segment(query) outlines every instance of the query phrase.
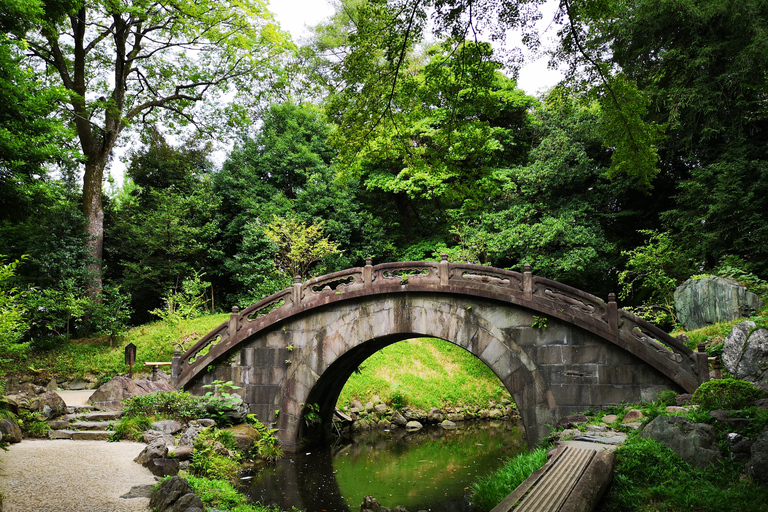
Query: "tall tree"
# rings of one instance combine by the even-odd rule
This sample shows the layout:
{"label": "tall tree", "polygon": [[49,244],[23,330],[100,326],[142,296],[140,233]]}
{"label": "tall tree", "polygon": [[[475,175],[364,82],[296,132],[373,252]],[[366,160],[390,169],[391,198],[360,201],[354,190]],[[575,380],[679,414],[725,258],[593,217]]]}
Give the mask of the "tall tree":
{"label": "tall tree", "polygon": [[[83,184],[83,208],[89,234],[88,246],[95,262],[95,278],[89,289],[92,294],[98,294],[101,286],[100,271],[104,236],[102,194],[104,171],[118,138],[131,125],[161,120],[170,128],[192,124],[200,129],[243,116],[245,107],[251,106],[258,92],[265,90],[287,45],[287,37],[275,27],[264,0],[197,1],[193,0],[66,0],[47,3],[45,15],[28,41],[30,53],[41,65],[40,76],[61,84],[68,92],[68,102],[63,112],[74,126],[85,161]],[[223,97],[233,95],[234,101],[224,104]]]}
{"label": "tall tree", "polygon": [[42,178],[46,177],[48,164],[61,164],[77,158],[68,143],[72,135],[61,120],[51,115],[65,96],[61,89],[52,88],[37,80],[25,60],[26,44],[24,39],[31,28],[43,15],[42,0],[32,0],[21,2],[9,0],[0,0],[0,220],[21,221],[35,204]]}
{"label": "tall tree", "polygon": [[605,73],[622,78],[644,100],[644,108],[639,114],[644,122],[665,128],[664,136],[657,140],[660,177],[672,177],[678,186],[676,204],[663,216],[678,245],[696,258],[700,266],[712,268],[726,255],[739,255],[750,270],[762,273],[768,272],[768,205],[765,192],[768,188],[768,119],[765,106],[768,83],[765,70],[768,66],[768,43],[764,28],[768,22],[768,3],[764,0],[704,1],[666,0],[634,0],[625,2],[572,2],[570,28],[563,44],[572,49],[579,47]]}

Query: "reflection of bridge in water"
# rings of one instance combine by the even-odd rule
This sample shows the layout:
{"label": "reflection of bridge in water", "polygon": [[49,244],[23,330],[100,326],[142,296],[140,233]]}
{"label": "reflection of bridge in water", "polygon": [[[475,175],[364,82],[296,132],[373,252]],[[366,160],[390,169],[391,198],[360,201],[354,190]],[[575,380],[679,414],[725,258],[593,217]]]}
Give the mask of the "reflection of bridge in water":
{"label": "reflection of bridge in water", "polygon": [[[288,451],[298,448],[330,426],[336,400],[349,376],[374,352],[394,342],[416,337],[436,337],[459,345],[479,358],[492,369],[515,400],[531,444],[543,438],[560,417],[587,409],[647,399],[664,388],[691,392],[709,377],[706,354],[692,351],[656,327],[619,308],[612,296],[607,303],[585,292],[531,274],[529,267],[522,273],[488,267],[448,262],[444,255],[442,261],[387,263],[349,269],[295,284],[241,311],[234,308],[230,320],[219,326],[183,354],[176,354],[172,372],[174,385],[202,394],[203,386],[216,380],[231,381],[242,388],[240,392],[249,408],[262,422],[279,427],[279,440]],[[323,424],[308,427],[303,420],[305,404],[318,404]]]}

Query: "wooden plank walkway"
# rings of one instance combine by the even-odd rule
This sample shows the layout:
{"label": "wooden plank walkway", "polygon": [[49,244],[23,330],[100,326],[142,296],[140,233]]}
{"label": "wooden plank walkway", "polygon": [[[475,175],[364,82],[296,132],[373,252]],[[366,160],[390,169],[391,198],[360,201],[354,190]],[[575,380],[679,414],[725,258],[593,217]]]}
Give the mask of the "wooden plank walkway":
{"label": "wooden plank walkway", "polygon": [[565,443],[558,445],[555,453],[543,467],[535,472],[490,512],[590,512],[601,498],[611,481],[615,457],[613,452],[615,448],[596,443]]}

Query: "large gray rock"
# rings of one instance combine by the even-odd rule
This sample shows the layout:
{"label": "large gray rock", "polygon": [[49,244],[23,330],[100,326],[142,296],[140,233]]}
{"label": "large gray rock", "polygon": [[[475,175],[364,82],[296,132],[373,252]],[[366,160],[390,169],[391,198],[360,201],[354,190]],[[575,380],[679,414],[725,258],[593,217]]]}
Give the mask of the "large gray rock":
{"label": "large gray rock", "polygon": [[755,329],[757,325],[751,321],[745,321],[735,326],[724,342],[722,359],[727,371],[732,374],[735,378],[748,381],[758,386],[764,391],[768,391],[768,331],[764,328]]}
{"label": "large gray rock", "polygon": [[658,416],[649,422],[640,434],[642,437],[655,440],[672,450],[676,454],[696,468],[705,469],[712,463],[720,459],[721,455],[717,447],[715,429],[710,425],[693,422],[687,418],[680,416]]}
{"label": "large gray rock", "polygon": [[678,319],[687,330],[698,329],[717,322],[733,320],[743,316],[749,316],[752,312],[760,309],[763,304],[759,297],[732,279],[713,276],[701,279],[689,279],[677,288],[674,293],[675,308]]}
{"label": "large gray rock", "polygon": [[154,492],[150,501],[150,508],[158,512],[187,512],[196,508],[202,510],[203,504],[200,498],[195,495],[190,484],[185,480],[179,477],[175,476],[163,481]]}
{"label": "large gray rock", "polygon": [[6,407],[16,414],[23,410],[33,413],[39,413],[45,419],[52,419],[66,414],[67,408],[65,402],[57,393],[48,390],[47,388],[29,383],[24,383],[18,389],[4,397],[3,402]]}
{"label": "large gray rock", "polygon": [[765,430],[754,442],[751,447],[751,459],[749,467],[749,474],[753,480],[762,485],[768,488],[768,430]]}
{"label": "large gray rock", "polygon": [[166,381],[134,380],[124,376],[117,376],[98,388],[90,397],[89,401],[96,409],[103,410],[120,410],[122,406],[122,401],[127,398],[139,395],[144,395],[160,391],[177,391]]}
{"label": "large gray rock", "polygon": [[13,421],[7,418],[3,418],[5,419],[0,419],[0,434],[2,434],[1,438],[8,443],[17,443],[22,441],[22,433],[18,425]]}

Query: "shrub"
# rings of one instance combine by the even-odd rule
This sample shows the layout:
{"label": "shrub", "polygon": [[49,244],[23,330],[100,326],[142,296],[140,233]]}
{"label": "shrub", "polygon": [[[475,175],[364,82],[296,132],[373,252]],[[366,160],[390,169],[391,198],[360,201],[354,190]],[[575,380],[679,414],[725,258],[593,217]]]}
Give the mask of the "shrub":
{"label": "shrub", "polygon": [[658,397],[658,401],[664,405],[667,406],[676,404],[677,392],[670,390],[666,390],[659,393]]}
{"label": "shrub", "polygon": [[131,397],[124,401],[125,416],[161,416],[186,421],[207,416],[203,399],[193,396],[186,392],[175,391],[171,392],[159,392]]}
{"label": "shrub", "polygon": [[625,512],[657,510],[672,511],[694,510],[704,512],[740,511],[763,512],[768,498],[768,490],[741,478],[739,465],[731,461],[726,461],[721,465],[712,466],[707,470],[696,470],[666,447],[653,440],[632,436],[617,451],[617,462],[613,482],[601,508],[605,512]]}
{"label": "shrub", "polygon": [[247,421],[252,424],[259,433],[261,437],[256,442],[253,449],[248,455],[252,457],[257,457],[268,462],[274,462],[283,457],[283,450],[274,434],[279,430],[277,429],[269,429],[252,414],[247,414]]}
{"label": "shrub", "polygon": [[129,439],[135,441],[143,441],[142,433],[147,430],[151,429],[152,422],[149,416],[142,415],[137,416],[123,416],[115,426],[111,440],[116,441],[123,439]]}
{"label": "shrub", "polygon": [[479,510],[491,510],[524,481],[535,471],[544,466],[547,460],[546,455],[547,447],[540,447],[528,453],[522,454],[508,460],[501,468],[487,476],[479,479],[471,486],[473,498],[473,503]]}
{"label": "shrub", "polygon": [[700,386],[694,393],[692,399],[692,403],[700,405],[702,409],[710,410],[717,409],[741,409],[747,406],[750,402],[755,400],[760,397],[761,391],[751,383],[741,380],[728,378],[708,381]]}
{"label": "shrub", "polygon": [[[241,454],[237,451],[234,436],[231,432],[212,428],[208,428],[201,431],[195,438],[193,457],[190,468],[195,475],[208,478],[234,481],[240,469]],[[225,454],[216,446],[222,445],[230,452]]]}

